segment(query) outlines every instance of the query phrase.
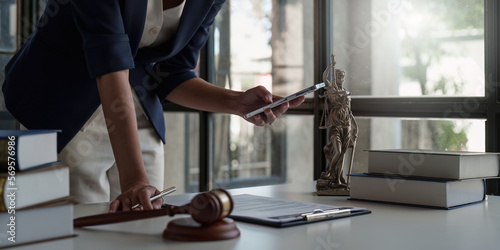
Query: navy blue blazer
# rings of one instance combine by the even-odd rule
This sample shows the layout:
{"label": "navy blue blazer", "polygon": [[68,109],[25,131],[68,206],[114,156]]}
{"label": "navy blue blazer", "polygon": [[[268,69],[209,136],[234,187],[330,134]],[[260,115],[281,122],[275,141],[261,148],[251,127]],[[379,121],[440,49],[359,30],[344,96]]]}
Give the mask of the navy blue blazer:
{"label": "navy blue blazer", "polygon": [[147,115],[161,138],[165,142],[165,127],[162,106],[166,96],[178,85],[196,76],[194,72],[200,50],[207,41],[210,27],[225,0],[186,0],[177,33],[171,41],[154,48],[139,48],[144,26],[147,7],[147,0],[73,0],[69,1],[49,0],[35,31],[5,67],[5,80],[2,87],[7,108],[18,121],[29,129],[58,129],[62,130],[58,137],[58,148],[59,152],[69,142],[95,111],[100,104],[96,81],[96,77],[119,70],[130,69],[129,76],[130,82],[137,94]]}

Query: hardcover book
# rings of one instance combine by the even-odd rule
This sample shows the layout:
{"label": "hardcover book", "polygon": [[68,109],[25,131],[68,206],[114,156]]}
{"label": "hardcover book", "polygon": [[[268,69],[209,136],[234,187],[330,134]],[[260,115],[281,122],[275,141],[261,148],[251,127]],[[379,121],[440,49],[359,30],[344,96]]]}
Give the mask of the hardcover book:
{"label": "hardcover book", "polygon": [[9,211],[29,207],[37,204],[59,199],[70,195],[69,179],[69,167],[60,163],[52,165],[46,166],[29,171],[13,173],[0,173],[0,212]]}
{"label": "hardcover book", "polygon": [[57,130],[0,130],[0,172],[6,172],[10,170],[20,171],[24,171],[50,164],[51,164],[57,161]]}
{"label": "hardcover book", "polygon": [[486,191],[484,179],[450,180],[425,179],[407,178],[392,176],[387,176],[364,174],[354,174],[349,176],[351,182],[350,198],[354,199],[416,205],[440,208],[449,209],[469,204],[480,202],[484,200]]}
{"label": "hardcover book", "polygon": [[472,178],[476,178],[495,177],[499,175],[499,158],[500,154],[496,153],[475,152],[463,151],[444,151],[422,150],[392,149],[394,150],[368,150],[368,173],[375,174],[392,175],[410,177],[425,177],[443,179],[452,179],[456,180]]}
{"label": "hardcover book", "polygon": [[4,212],[0,213],[0,225],[3,225],[4,229],[2,234],[0,234],[0,248],[30,244],[74,236],[73,227],[73,203],[68,199],[64,199],[58,202],[54,202],[26,209],[17,210],[13,213]]}

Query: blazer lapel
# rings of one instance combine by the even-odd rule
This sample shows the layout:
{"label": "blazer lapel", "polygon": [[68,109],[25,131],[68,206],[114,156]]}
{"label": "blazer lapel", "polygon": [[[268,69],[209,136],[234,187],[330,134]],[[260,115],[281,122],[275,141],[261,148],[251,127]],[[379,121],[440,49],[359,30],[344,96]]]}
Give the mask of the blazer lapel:
{"label": "blazer lapel", "polygon": [[200,1],[196,0],[194,1],[186,0],[185,6],[181,17],[177,33],[176,35],[171,53],[176,53],[181,50],[184,46],[192,37],[206,17],[211,8],[214,1],[212,0],[206,0]]}
{"label": "blazer lapel", "polygon": [[132,55],[135,56],[137,52],[144,28],[146,16],[147,8],[147,0],[142,0],[140,1],[123,1],[124,6],[123,16],[123,20],[126,34],[129,34],[129,41],[131,48]]}
{"label": "blazer lapel", "polygon": [[201,1],[197,0],[186,0],[185,4],[177,32],[173,40],[158,47],[152,48],[141,48],[136,56],[136,60],[142,62],[156,62],[172,56],[176,54],[185,47],[202,23],[210,10],[214,0],[205,0]]}

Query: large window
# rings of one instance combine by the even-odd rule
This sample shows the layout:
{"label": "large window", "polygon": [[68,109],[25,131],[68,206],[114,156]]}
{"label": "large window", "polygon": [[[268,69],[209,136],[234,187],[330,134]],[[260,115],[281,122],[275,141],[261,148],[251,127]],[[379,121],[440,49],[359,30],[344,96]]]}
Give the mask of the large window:
{"label": "large window", "polygon": [[[392,97],[429,96],[469,96],[484,97],[485,84],[484,49],[484,1],[421,0],[417,1],[403,0],[341,0],[333,2],[333,53],[335,53],[338,67],[346,69],[347,73],[346,87],[356,96]],[[411,148],[445,150],[467,150],[484,151],[486,146],[484,141],[485,131],[484,120],[451,120],[442,115],[436,120],[422,120],[360,119],[360,124],[367,128],[360,130],[358,149],[403,148]],[[361,152],[357,160],[361,161],[367,157]],[[475,140],[479,137],[484,140]]]}
{"label": "large window", "polygon": [[[314,63],[313,3],[309,1],[231,0],[219,15],[214,27],[214,80],[216,85],[243,91],[262,84],[275,94],[286,95],[299,90],[314,83],[313,77]],[[276,122],[271,126],[257,127],[248,123],[239,117],[226,115],[215,115],[213,122],[213,184],[226,186],[241,185],[253,185],[257,183],[277,183],[312,179],[312,130],[313,121],[312,116],[288,116]]]}
{"label": "large window", "polygon": [[[498,151],[498,101],[495,97],[498,81],[492,80],[497,76],[498,42],[487,38],[498,37],[498,5],[497,1],[467,0],[337,0],[327,4],[331,18],[328,33],[331,37],[332,51],[336,56],[337,67],[347,70],[345,87],[353,93],[352,106],[360,127],[353,172],[366,172],[366,149],[409,148],[443,150]],[[498,184],[491,184],[489,193],[498,193]]]}
{"label": "large window", "polygon": [[[182,143],[176,140],[167,152],[167,169],[173,158],[179,163],[183,163],[187,170],[182,174],[177,171],[173,176],[182,175],[186,185],[186,192],[217,187],[236,187],[299,181],[308,181],[313,179],[313,130],[314,119],[312,111],[307,111],[303,114],[299,111],[293,111],[270,126],[257,127],[237,116],[222,114],[213,114],[199,113],[189,118],[191,122],[186,123],[186,116],[181,115],[175,118],[188,126],[183,130],[191,133],[174,133],[170,138],[182,138]],[[200,71],[201,76],[218,86],[244,91],[262,84],[275,94],[284,96],[314,84],[314,4],[310,1],[240,0],[228,0],[216,19],[212,30],[213,34],[202,56]],[[183,152],[186,157],[180,158],[173,152]],[[181,180],[167,175],[169,179]],[[193,140],[193,135],[199,138]]]}
{"label": "large window", "polygon": [[349,0],[335,0],[333,4],[333,51],[337,56],[338,66],[347,70],[348,84],[354,95],[388,96],[484,96],[485,85],[484,14],[484,2],[473,0]]}

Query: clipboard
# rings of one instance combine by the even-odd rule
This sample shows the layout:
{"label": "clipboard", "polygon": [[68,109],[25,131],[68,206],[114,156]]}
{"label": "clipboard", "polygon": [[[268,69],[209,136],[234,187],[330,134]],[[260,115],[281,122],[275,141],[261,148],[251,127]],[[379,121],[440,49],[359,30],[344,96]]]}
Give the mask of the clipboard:
{"label": "clipboard", "polygon": [[229,217],[237,221],[252,223],[267,226],[280,228],[300,225],[324,221],[349,217],[372,213],[368,210],[360,207],[348,207],[328,205],[315,203],[294,201],[247,194],[238,195],[232,196],[235,205],[232,212]]}

